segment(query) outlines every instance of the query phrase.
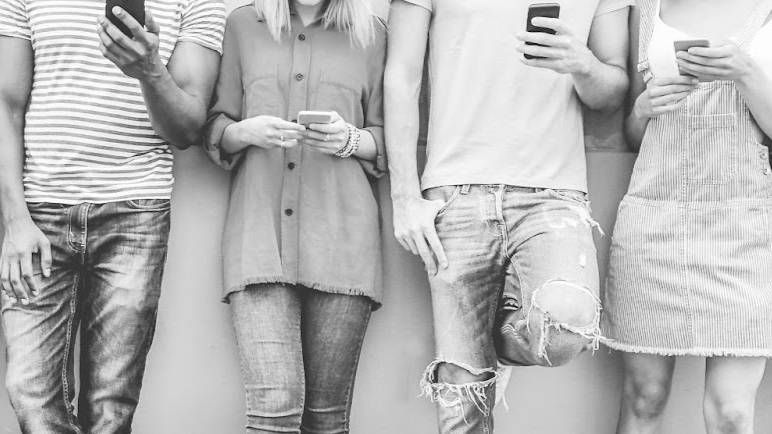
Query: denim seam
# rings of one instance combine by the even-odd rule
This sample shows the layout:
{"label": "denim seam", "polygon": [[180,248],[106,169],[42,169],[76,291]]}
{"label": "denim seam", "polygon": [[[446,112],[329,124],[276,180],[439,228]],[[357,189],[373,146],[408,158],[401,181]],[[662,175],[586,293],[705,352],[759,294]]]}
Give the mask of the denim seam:
{"label": "denim seam", "polygon": [[72,297],[70,303],[70,316],[68,319],[66,335],[65,348],[63,359],[61,377],[62,375],[63,393],[63,398],[69,423],[74,430],[80,434],[80,430],[74,421],[74,416],[72,410],[71,401],[69,395],[69,386],[68,377],[69,359],[72,342],[72,331],[77,309],[77,302],[78,288],[80,281],[80,273],[76,273],[71,293]]}
{"label": "denim seam", "polygon": [[[361,357],[361,351],[363,343],[367,328],[365,325],[362,329],[358,339],[358,345],[356,351],[357,356],[353,364],[347,392],[347,401],[346,405],[347,407],[345,425],[345,432],[349,434],[350,428],[350,417],[353,394],[353,390],[356,374]],[[372,308],[368,312],[366,325],[368,324],[372,313]]]}

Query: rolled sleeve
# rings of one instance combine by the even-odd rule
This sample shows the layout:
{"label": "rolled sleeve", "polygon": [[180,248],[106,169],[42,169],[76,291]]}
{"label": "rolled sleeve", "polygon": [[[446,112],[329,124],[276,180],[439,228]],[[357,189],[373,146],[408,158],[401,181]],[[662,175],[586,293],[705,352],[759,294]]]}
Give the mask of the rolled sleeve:
{"label": "rolled sleeve", "polygon": [[190,0],[183,13],[180,28],[180,33],[178,41],[192,42],[222,54],[223,36],[226,18],[226,12],[223,0]]}
{"label": "rolled sleeve", "polygon": [[221,144],[226,128],[242,119],[242,107],[243,93],[241,67],[238,40],[236,34],[236,25],[229,20],[225,32],[223,47],[223,55],[220,66],[220,71],[207,121],[204,128],[204,149],[215,164],[227,170],[233,169],[243,157],[243,151],[236,154],[228,154],[221,149]]}
{"label": "rolled sleeve", "polygon": [[26,7],[26,1],[22,0],[2,0],[0,3],[0,36],[13,37],[27,40],[31,40],[31,32]]}
{"label": "rolled sleeve", "polygon": [[596,17],[612,12],[629,7],[635,6],[635,0],[601,0],[598,5],[595,15]]}

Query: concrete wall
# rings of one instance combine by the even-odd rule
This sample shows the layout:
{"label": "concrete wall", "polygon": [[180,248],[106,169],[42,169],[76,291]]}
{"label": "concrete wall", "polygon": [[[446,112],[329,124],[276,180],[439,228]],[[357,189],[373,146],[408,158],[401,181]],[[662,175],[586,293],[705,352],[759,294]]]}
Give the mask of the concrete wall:
{"label": "concrete wall", "polygon": [[[219,247],[227,197],[227,176],[208,162],[199,148],[179,153],[176,163],[177,182],[173,204],[173,223],[158,330],[148,365],[142,399],[136,418],[135,432],[142,434],[235,434],[243,432],[244,399],[232,329],[227,307],[219,302],[221,289]],[[383,200],[386,295],[384,307],[373,316],[365,343],[355,391],[352,432],[358,434],[422,434],[436,432],[434,406],[425,399],[419,399],[418,378],[433,355],[429,293],[425,273],[419,260],[403,250],[392,237],[390,201]],[[621,373],[618,357],[603,349],[593,356],[588,354],[564,368],[521,368],[514,371],[507,395],[510,410],[496,409],[497,432],[531,434],[613,434],[619,404]],[[611,233],[618,203],[626,189],[635,155],[621,152],[590,152],[588,158],[594,213],[606,233]],[[678,362],[671,400],[666,417],[664,434],[696,434],[704,432],[701,411],[704,359],[682,358]],[[602,149],[623,149],[619,133],[619,118],[590,116],[587,144]],[[772,433],[772,375],[767,375],[760,391],[757,407],[757,433]],[[0,434],[20,433],[4,389],[0,386]],[[597,238],[602,273],[605,277],[609,238]],[[388,199],[388,179],[380,183],[381,196]],[[0,359],[0,376],[5,376],[5,361]]]}

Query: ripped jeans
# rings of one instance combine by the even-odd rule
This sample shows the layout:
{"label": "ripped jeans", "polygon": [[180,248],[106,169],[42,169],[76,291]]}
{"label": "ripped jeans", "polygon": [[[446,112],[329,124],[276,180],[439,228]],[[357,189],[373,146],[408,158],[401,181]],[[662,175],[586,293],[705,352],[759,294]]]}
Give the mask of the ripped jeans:
{"label": "ripped jeans", "polygon": [[[430,277],[437,359],[429,365],[422,381],[422,391],[437,403],[440,430],[441,434],[493,433],[492,409],[495,401],[498,364],[522,366],[561,366],[589,347],[597,347],[600,336],[599,328],[600,304],[598,297],[599,281],[596,254],[592,233],[597,224],[592,220],[588,200],[583,192],[497,185],[464,185],[432,188],[424,192],[425,199],[446,201],[434,224],[449,260],[449,267]],[[454,370],[472,374],[477,381],[457,381],[450,373]]]}

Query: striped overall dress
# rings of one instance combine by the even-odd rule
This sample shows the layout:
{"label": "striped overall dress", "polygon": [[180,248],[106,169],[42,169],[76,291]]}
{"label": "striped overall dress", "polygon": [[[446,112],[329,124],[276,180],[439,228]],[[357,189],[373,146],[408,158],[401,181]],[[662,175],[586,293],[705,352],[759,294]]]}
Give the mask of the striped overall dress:
{"label": "striped overall dress", "polygon": [[[740,93],[731,80],[701,83],[679,110],[651,119],[647,127],[628,191],[620,205],[611,243],[610,265],[604,300],[603,331],[609,347],[623,351],[667,355],[728,356],[753,356],[772,357],[772,177],[768,148],[762,144],[764,136],[756,124]],[[657,0],[638,1],[641,13],[639,69],[647,82],[653,77],[647,58],[655,19],[659,19]],[[762,0],[734,40],[745,51],[772,8],[772,0]]]}

